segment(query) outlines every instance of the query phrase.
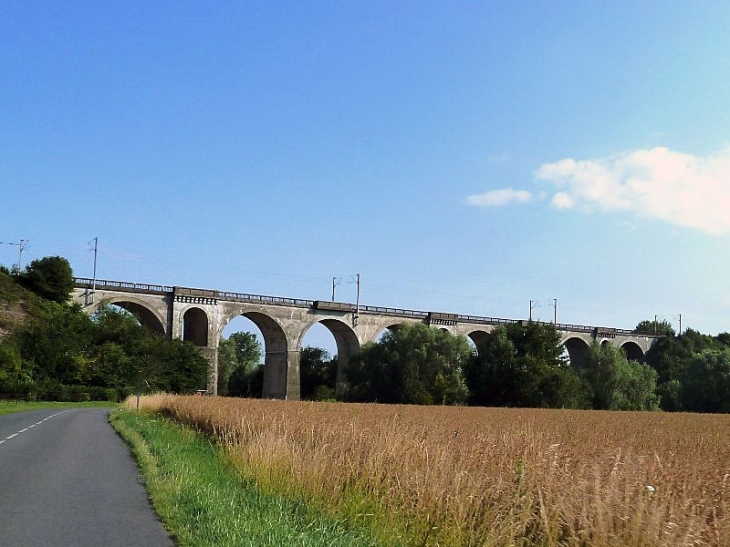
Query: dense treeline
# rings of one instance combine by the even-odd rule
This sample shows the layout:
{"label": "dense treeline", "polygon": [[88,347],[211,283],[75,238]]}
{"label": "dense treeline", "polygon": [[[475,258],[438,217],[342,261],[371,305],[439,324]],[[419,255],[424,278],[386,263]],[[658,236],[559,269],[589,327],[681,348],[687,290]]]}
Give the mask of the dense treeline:
{"label": "dense treeline", "polygon": [[653,410],[659,407],[656,389],[656,373],[646,365],[628,360],[622,352],[612,346],[596,344],[588,349],[580,367],[571,366],[560,343],[560,334],[550,325],[532,322],[498,327],[485,336],[478,353],[471,348],[465,338],[423,325],[402,325],[385,335],[381,341],[364,346],[360,356],[351,363],[348,372],[348,386],[344,395],[346,400],[420,404],[465,404],[483,406],[542,407],[547,408],[587,408],[621,410]]}
{"label": "dense treeline", "polygon": [[207,362],[190,343],[158,336],[141,326],[130,313],[103,305],[92,318],[86,315],[80,307],[67,303],[73,286],[73,275],[67,261],[59,256],[34,261],[19,275],[11,275],[7,269],[0,270],[0,341],[0,396],[6,396],[56,400],[117,400],[138,389],[185,393],[206,387]]}
{"label": "dense treeline", "polygon": [[718,412],[726,413],[730,411],[730,334],[722,333],[717,336],[704,335],[689,328],[679,336],[670,335],[660,340],[647,355],[647,363],[658,373],[658,383],[657,392],[661,399],[661,408],[671,411]]}
{"label": "dense treeline", "polygon": [[[689,329],[677,337],[667,323],[643,321],[636,330],[666,335],[647,353],[645,362],[630,361],[622,350],[610,344],[595,344],[588,348],[579,363],[571,364],[560,342],[560,334],[550,324],[530,323],[499,326],[484,338],[477,354],[465,338],[422,325],[402,325],[390,331],[378,342],[365,345],[347,369],[347,387],[338,398],[348,401],[414,404],[430,404],[562,408],[586,408],[612,410],[651,410],[709,412],[730,412],[730,334],[725,333],[712,337]],[[334,398],[337,362],[319,348],[304,348],[301,361],[302,399]]]}
{"label": "dense treeline", "polygon": [[[385,403],[650,410],[709,412],[730,412],[730,333],[708,336],[690,329],[677,336],[666,322],[641,321],[635,330],[663,335],[641,362],[629,360],[621,350],[609,344],[593,344],[578,363],[570,364],[557,332],[551,325],[532,322],[497,327],[482,339],[477,353],[465,338],[419,324],[398,326],[374,343],[366,344],[347,367],[344,390],[336,395],[337,361],[320,348],[303,348],[300,359],[301,398],[317,400],[376,401]],[[189,392],[206,386],[207,362],[192,344],[155,335],[124,310],[102,306],[92,318],[67,301],[73,288],[73,274],[66,258],[48,257],[31,262],[23,271],[12,273],[0,266],[0,395],[60,400],[117,399],[137,389]],[[252,333],[238,333],[220,341],[218,389],[224,395],[252,397],[261,396],[264,376],[261,347]]]}

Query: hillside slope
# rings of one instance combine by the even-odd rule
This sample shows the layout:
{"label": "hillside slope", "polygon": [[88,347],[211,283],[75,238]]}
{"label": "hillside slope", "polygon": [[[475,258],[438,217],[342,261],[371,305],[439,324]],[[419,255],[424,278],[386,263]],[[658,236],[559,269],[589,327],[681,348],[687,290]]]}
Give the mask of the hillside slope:
{"label": "hillside slope", "polygon": [[0,271],[0,340],[4,339],[11,335],[18,326],[22,324],[30,318],[38,314],[41,306],[41,302],[38,296],[19,285],[13,277]]}

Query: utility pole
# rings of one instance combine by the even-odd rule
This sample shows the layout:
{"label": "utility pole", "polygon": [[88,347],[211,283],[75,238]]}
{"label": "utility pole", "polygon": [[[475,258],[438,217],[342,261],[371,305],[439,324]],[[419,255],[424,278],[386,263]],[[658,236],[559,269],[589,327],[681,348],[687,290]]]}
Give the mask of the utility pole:
{"label": "utility pole", "polygon": [[94,241],[94,249],[93,247],[94,255],[93,277],[92,290],[92,304],[95,298],[96,286],[97,260],[98,250],[98,237],[95,237],[93,241]]}
{"label": "utility pole", "polygon": [[557,325],[557,299],[553,299],[554,303],[554,325]]}
{"label": "utility pole", "polygon": [[18,275],[20,275],[22,259],[22,253],[27,243],[28,242],[22,239],[21,239],[18,246],[19,246],[19,250],[18,269]]}
{"label": "utility pole", "polygon": [[679,317],[679,330],[678,335],[681,335],[682,331],[682,315],[680,312]]}
{"label": "utility pole", "polygon": [[338,278],[334,277],[332,279],[332,297],[331,299],[333,303],[335,300],[335,288],[337,283],[337,279]]}
{"label": "utility pole", "polygon": [[359,272],[356,276],[357,291],[356,292],[356,315],[359,316],[359,312],[360,290],[360,275]]}
{"label": "utility pole", "polygon": [[529,321],[532,321],[532,312],[534,308],[535,307],[539,304],[538,303],[537,301],[530,300],[529,303]]}
{"label": "utility pole", "polygon": [[26,246],[29,241],[21,238],[19,243],[5,242],[0,242],[0,244],[18,246],[19,251],[17,269],[16,275],[20,275],[20,273],[22,266],[22,253]]}

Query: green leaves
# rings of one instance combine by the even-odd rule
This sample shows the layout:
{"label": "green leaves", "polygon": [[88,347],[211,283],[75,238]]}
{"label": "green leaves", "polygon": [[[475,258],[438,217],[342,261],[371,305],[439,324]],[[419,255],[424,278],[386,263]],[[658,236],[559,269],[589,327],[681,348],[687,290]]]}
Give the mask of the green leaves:
{"label": "green leaves", "polygon": [[622,350],[610,344],[603,344],[593,343],[587,355],[586,362],[580,372],[586,383],[593,408],[608,410],[657,410],[659,401],[657,394],[657,373],[647,365],[628,359]]}
{"label": "green leaves", "polygon": [[139,324],[134,317],[126,312],[109,307],[101,307],[92,319],[78,307],[45,301],[32,319],[16,330],[12,339],[0,343],[0,390],[18,395],[35,393],[39,397],[58,397],[64,386],[74,386],[79,389],[96,388],[115,390],[122,395],[134,388],[139,377],[149,389],[177,392],[191,392],[206,385],[207,362],[190,343],[169,339],[154,334]]}
{"label": "green leaves", "polygon": [[680,392],[680,399],[685,410],[700,412],[730,412],[730,348],[722,349],[708,349],[696,354],[690,361],[683,374]]}
{"label": "green leaves", "polygon": [[35,260],[28,265],[20,276],[20,283],[33,292],[46,299],[59,303],[66,302],[74,288],[74,277],[70,264],[67,259],[57,256],[53,256]]}
{"label": "green leaves", "polygon": [[563,360],[559,333],[550,325],[530,322],[524,325],[518,324],[497,327],[487,335],[479,349],[478,358],[472,360],[466,368],[466,379],[471,395],[469,403],[484,406],[555,407],[568,407],[573,408],[585,406],[585,400],[581,381],[570,366]]}
{"label": "green leaves", "polygon": [[218,352],[218,393],[222,395],[243,396],[261,396],[263,381],[263,369],[260,365],[262,354],[262,348],[255,335],[248,332],[234,332],[228,339],[220,338]]}
{"label": "green leaves", "polygon": [[472,357],[472,352],[465,338],[421,324],[403,324],[386,333],[379,342],[363,346],[360,354],[351,361],[347,372],[348,387],[346,396],[348,400],[406,404],[465,404],[468,396],[462,368]]}
{"label": "green leaves", "polygon": [[636,332],[641,333],[654,334],[670,336],[674,336],[675,333],[671,323],[666,320],[652,320],[654,321],[644,320],[639,323],[635,329]]}
{"label": "green leaves", "polygon": [[330,357],[329,353],[322,348],[310,347],[304,347],[300,353],[301,399],[306,400],[318,400],[334,398],[335,394],[337,369],[337,360]]}

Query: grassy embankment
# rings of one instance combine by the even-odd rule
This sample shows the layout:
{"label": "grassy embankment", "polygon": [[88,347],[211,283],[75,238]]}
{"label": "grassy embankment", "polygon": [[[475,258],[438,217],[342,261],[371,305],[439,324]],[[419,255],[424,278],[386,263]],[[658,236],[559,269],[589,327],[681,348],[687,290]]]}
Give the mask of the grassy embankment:
{"label": "grassy embankment", "polygon": [[76,403],[72,402],[59,402],[37,401],[32,402],[15,400],[0,400],[0,415],[26,411],[50,408],[67,408],[71,407],[80,408],[113,408],[119,405],[115,403],[106,401],[96,401]]}
{"label": "grassy embankment", "polygon": [[226,454],[207,439],[158,415],[143,412],[121,411],[112,414],[112,424],[131,446],[139,465],[155,509],[179,546],[213,546],[217,547],[234,546],[371,546],[380,545],[365,532],[345,527],[330,516],[297,500],[264,492],[251,480],[242,479],[231,466]]}
{"label": "grassy embankment", "polygon": [[[480,546],[673,547],[683,545],[730,545],[730,416],[646,413],[358,405],[162,396],[143,400],[144,405],[202,433],[226,449],[228,460],[235,466],[243,484],[278,499],[287,499],[330,514],[353,529],[367,529],[376,537],[407,545]],[[219,502],[220,518],[246,502]],[[199,497],[215,497],[215,487]],[[221,527],[232,530],[240,525],[231,523]]]}

